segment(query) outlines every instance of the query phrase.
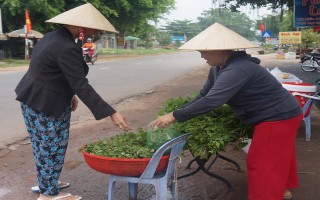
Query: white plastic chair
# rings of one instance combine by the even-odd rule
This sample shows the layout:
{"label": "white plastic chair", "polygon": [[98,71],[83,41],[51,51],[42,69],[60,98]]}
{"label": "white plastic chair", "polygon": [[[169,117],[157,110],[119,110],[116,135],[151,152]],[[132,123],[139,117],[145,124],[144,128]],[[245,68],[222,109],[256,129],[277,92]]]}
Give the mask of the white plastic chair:
{"label": "white plastic chair", "polygon": [[[110,175],[109,179],[108,196],[108,200],[113,200],[114,198],[115,182],[117,181],[128,182],[129,186],[129,199],[133,200],[137,199],[137,195],[138,183],[149,184],[154,185],[156,192],[156,200],[165,200],[167,197],[167,186],[169,181],[170,188],[174,200],[178,199],[177,185],[175,165],[178,158],[184,146],[187,141],[189,134],[185,134],[169,141],[162,145],[153,155],[141,176],[139,177],[131,177],[114,175]],[[168,165],[166,171],[162,173],[155,173],[157,167],[162,156],[169,149],[171,149],[170,154]]]}
{"label": "white plastic chair", "polygon": [[293,92],[292,95],[295,96],[300,96],[308,99],[304,105],[302,106],[303,114],[303,121],[305,122],[306,136],[306,141],[310,141],[311,137],[311,114],[312,108],[311,110],[314,101],[316,100],[320,100],[320,98],[317,93],[313,96],[305,94],[302,94],[297,92]]}

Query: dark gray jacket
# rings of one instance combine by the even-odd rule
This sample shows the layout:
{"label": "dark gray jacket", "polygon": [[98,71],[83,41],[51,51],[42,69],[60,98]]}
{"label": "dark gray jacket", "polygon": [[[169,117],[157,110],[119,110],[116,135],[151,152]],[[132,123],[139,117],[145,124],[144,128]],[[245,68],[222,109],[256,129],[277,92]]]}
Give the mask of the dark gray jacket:
{"label": "dark gray jacket", "polygon": [[72,35],[67,29],[63,28],[47,34],[34,46],[30,65],[28,70],[16,88],[15,91],[17,95],[16,99],[24,103],[34,109],[56,117],[60,116],[71,103],[72,96],[76,94],[81,100],[91,111],[96,119],[102,119],[115,113],[115,110],[99,96],[89,83],[86,77],[89,69],[82,56],[82,50],[80,46],[75,43]]}
{"label": "dark gray jacket", "polygon": [[207,81],[200,93],[196,98],[178,110],[174,111],[173,116],[179,121],[185,121],[210,111],[224,104],[229,104],[237,116],[243,119],[244,123],[254,125],[264,121],[272,121],[289,119],[303,113],[298,102],[287,90],[283,88],[280,82],[264,68],[259,65],[260,60],[252,57],[244,52],[240,52],[228,60],[225,66],[220,69],[219,67],[211,67]]}

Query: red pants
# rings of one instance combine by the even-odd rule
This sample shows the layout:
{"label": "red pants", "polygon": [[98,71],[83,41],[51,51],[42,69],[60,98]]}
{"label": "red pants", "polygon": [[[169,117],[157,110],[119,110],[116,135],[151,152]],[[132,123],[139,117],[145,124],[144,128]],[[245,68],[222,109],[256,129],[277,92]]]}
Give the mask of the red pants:
{"label": "red pants", "polygon": [[289,188],[294,188],[298,187],[298,180],[295,149],[295,141],[297,132],[302,120],[302,115],[288,120],[268,122],[261,123],[256,126],[254,132],[251,145],[248,153],[247,160],[248,191],[249,200],[283,200],[284,191]]}

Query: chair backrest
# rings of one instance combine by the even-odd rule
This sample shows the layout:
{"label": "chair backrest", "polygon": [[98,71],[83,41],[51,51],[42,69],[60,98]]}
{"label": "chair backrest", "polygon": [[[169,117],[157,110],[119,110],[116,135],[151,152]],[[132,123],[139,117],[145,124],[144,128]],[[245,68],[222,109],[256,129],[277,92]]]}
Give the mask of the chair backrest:
{"label": "chair backrest", "polygon": [[311,98],[307,100],[305,104],[304,104],[302,108],[304,118],[305,117],[306,117],[311,114],[311,109],[314,99]]}
{"label": "chair backrest", "polygon": [[313,103],[315,100],[319,100],[319,92],[314,93],[316,94],[310,95],[302,94],[297,92],[293,92],[292,95],[295,96],[299,103],[302,108],[303,112],[303,116],[306,117],[307,117],[311,114],[311,110]]}
{"label": "chair backrest", "polygon": [[171,173],[171,172],[174,166],[175,162],[182,150],[184,146],[187,141],[187,136],[188,138],[189,134],[184,134],[169,141],[164,144],[158,148],[158,149],[153,155],[149,162],[144,171],[140,177],[140,179],[145,178],[152,178],[154,175],[161,158],[165,152],[169,149],[171,149],[170,154],[168,165],[166,172],[167,173]]}

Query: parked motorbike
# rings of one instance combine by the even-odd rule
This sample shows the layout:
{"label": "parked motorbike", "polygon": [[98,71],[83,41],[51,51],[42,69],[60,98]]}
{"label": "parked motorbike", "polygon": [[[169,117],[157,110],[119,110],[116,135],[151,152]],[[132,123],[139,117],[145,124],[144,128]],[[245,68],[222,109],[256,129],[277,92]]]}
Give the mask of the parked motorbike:
{"label": "parked motorbike", "polygon": [[318,53],[311,53],[309,54],[304,54],[300,59],[301,66],[302,70],[306,71],[307,72],[313,72],[320,68],[320,54]]}
{"label": "parked motorbike", "polygon": [[97,52],[95,52],[91,55],[93,56],[90,56],[89,49],[87,48],[82,48],[83,56],[84,59],[86,63],[91,63],[93,65],[96,63],[98,55],[97,56]]}

